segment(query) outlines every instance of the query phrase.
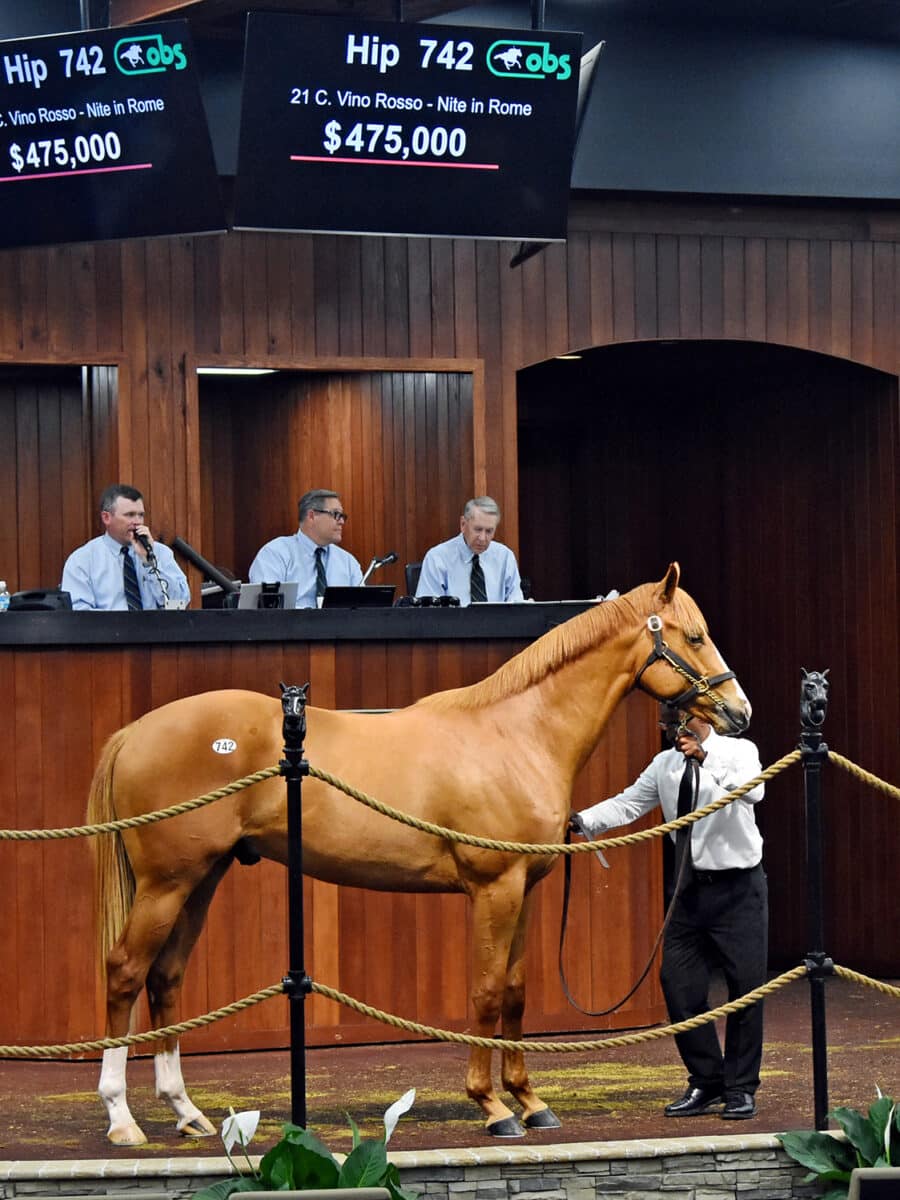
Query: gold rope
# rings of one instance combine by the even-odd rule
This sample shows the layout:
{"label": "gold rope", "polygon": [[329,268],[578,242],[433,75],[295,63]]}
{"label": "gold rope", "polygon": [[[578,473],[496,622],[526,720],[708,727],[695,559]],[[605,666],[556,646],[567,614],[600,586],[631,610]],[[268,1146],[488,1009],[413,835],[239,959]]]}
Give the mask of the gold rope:
{"label": "gold rope", "polygon": [[189,812],[275,776],[281,774],[281,767],[275,766],[255,772],[212,792],[158,811],[98,824],[45,830],[40,829],[20,830],[0,829],[0,841],[25,841],[56,840],[116,832],[153,823]]}
{"label": "gold rope", "polygon": [[761,773],[740,787],[700,809],[653,828],[630,834],[588,842],[566,844],[546,843],[523,843],[478,837],[440,826],[404,813],[349,785],[329,773],[310,765],[309,775],[331,786],[385,816],[419,830],[451,841],[486,849],[537,855],[558,854],[576,854],[632,844],[658,837],[692,823],[736,801],[760,784],[772,778],[800,759],[801,751],[797,749],[784,756]]}
{"label": "gold rope", "polygon": [[[809,973],[805,964],[793,968],[744,996],[682,1022],[630,1034],[577,1042],[514,1041],[493,1037],[487,1038],[444,1030],[387,1013],[328,986],[311,981],[311,991],[388,1025],[437,1040],[483,1048],[545,1053],[563,1053],[625,1047],[685,1032],[748,1007]],[[144,1033],[82,1042],[40,1046],[0,1046],[0,1058],[43,1058],[146,1043],[181,1034],[225,1018],[284,992],[284,983],[280,982],[216,1010],[180,1023]],[[900,989],[847,968],[835,965],[833,969],[835,974],[851,982],[870,987],[900,1000]]]}
{"label": "gold rope", "polygon": [[900,789],[876,776],[834,751],[828,751],[828,759],[870,786],[896,799],[900,799]]}

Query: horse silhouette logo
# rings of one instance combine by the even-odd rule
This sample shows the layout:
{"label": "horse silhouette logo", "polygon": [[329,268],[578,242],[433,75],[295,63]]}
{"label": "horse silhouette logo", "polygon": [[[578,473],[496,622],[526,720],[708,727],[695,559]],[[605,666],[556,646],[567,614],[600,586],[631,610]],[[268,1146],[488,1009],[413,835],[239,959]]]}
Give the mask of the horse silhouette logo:
{"label": "horse silhouette logo", "polygon": [[500,61],[508,71],[522,67],[522,48],[518,46],[510,46],[509,48],[494,55],[494,61]]}
{"label": "horse silhouette logo", "polygon": [[143,51],[139,43],[133,42],[128,48],[121,53],[119,57],[127,62],[133,70],[143,62]]}

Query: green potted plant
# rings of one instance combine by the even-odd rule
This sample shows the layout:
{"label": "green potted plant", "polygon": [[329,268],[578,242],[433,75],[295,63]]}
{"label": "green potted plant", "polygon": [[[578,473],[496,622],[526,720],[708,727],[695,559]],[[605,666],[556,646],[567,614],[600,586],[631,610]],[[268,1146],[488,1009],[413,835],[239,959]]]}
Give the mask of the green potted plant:
{"label": "green potted plant", "polygon": [[876,1088],[878,1097],[864,1116],[860,1111],[845,1107],[837,1107],[827,1115],[838,1123],[846,1136],[846,1141],[820,1131],[796,1131],[777,1134],[786,1153],[810,1170],[803,1182],[819,1181],[826,1187],[822,1200],[842,1200],[848,1195],[850,1176],[855,1167],[900,1165],[900,1111],[896,1102]]}
{"label": "green potted plant", "polygon": [[[254,1167],[246,1150],[256,1131],[260,1115],[258,1111],[232,1113],[223,1123],[221,1134],[224,1146],[235,1175],[195,1192],[191,1200],[223,1200],[235,1193],[242,1192],[372,1187],[387,1188],[393,1200],[416,1200],[416,1194],[402,1188],[397,1167],[388,1161],[386,1147],[400,1118],[413,1105],[416,1089],[410,1089],[384,1112],[384,1135],[379,1138],[361,1138],[358,1126],[347,1113],[353,1139],[352,1149],[341,1164],[310,1130],[290,1123],[283,1125],[283,1138],[260,1159],[258,1167]],[[232,1148],[239,1144],[246,1160],[246,1172],[239,1168],[232,1157]]]}

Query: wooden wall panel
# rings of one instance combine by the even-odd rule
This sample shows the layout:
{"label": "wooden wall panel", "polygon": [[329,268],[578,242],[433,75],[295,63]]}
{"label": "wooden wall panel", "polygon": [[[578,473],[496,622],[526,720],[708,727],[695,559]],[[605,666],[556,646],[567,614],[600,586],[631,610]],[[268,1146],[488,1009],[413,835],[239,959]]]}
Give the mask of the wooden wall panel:
{"label": "wooden wall panel", "polygon": [[399,562],[379,572],[378,579],[404,591],[403,564],[420,559],[429,546],[454,534],[462,506],[473,490],[473,382],[471,374],[424,370],[404,372],[296,372],[237,381],[222,377],[202,378],[200,426],[203,470],[203,537],[198,549],[213,562],[245,578],[257,549],[270,538],[297,530],[297,499],[310,487],[330,487],[339,492],[350,516],[342,543],[366,568],[372,557],[396,551]]}

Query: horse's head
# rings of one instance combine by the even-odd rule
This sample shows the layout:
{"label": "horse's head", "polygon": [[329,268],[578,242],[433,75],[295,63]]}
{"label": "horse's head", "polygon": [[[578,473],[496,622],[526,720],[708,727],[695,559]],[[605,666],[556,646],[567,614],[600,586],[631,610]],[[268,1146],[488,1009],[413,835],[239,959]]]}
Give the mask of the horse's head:
{"label": "horse's head", "polygon": [[709,722],[720,734],[742,733],[749,725],[751,713],[750,703],[710,637],[703,615],[692,598],[678,588],[680,569],[678,563],[672,563],[660,584],[648,591],[652,611],[646,616],[646,635],[649,640],[648,655],[636,676],[634,684],[655,698]]}

